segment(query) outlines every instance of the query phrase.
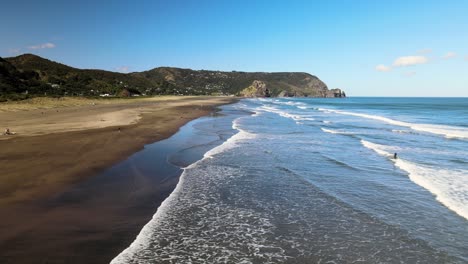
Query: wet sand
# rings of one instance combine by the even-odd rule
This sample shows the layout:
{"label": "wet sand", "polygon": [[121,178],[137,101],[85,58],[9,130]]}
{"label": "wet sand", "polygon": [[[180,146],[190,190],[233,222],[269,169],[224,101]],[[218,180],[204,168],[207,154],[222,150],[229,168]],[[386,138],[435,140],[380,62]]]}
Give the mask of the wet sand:
{"label": "wet sand", "polygon": [[[191,120],[209,113],[218,105],[234,102],[234,98],[210,97],[182,98],[178,97],[164,100],[139,100],[129,103],[120,102],[103,105],[90,105],[21,111],[5,111],[0,113],[0,125],[5,123],[18,134],[0,141],[0,159],[1,163],[0,188],[0,263],[107,263],[133,240],[141,228],[151,217],[155,210],[174,188],[180,173],[179,169],[162,168],[153,174],[150,185],[145,174],[138,173],[108,176],[105,181],[94,176],[139,150],[146,144],[166,138],[175,133],[179,127]],[[115,115],[120,116],[105,125],[94,120]],[[57,132],[53,127],[61,123],[63,131]]]}

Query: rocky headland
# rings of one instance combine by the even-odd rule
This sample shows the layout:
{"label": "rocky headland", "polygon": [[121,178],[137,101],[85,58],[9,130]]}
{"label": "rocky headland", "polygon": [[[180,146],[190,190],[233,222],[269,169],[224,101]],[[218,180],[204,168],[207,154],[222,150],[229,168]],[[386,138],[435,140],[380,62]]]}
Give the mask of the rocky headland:
{"label": "rocky headland", "polygon": [[250,97],[346,97],[344,91],[337,89],[328,89],[327,85],[316,76],[301,72],[246,72],[234,71],[230,72],[186,69],[169,67],[161,67],[142,72],[122,73],[100,70],[78,69],[31,54],[25,54],[15,57],[0,59],[0,100],[15,99],[20,99],[37,96],[117,96],[122,97],[148,95],[227,95]]}
{"label": "rocky headland", "polygon": [[115,96],[123,97],[146,95],[229,95],[251,97],[345,97],[345,93],[339,89],[328,89],[327,85],[317,77],[307,73],[299,72],[247,72],[233,71],[229,72],[185,69],[166,67],[155,68],[149,71],[126,73],[113,72],[101,70],[78,69],[31,54],[25,54],[15,57],[0,59],[0,100],[15,99],[22,99],[37,96]]}

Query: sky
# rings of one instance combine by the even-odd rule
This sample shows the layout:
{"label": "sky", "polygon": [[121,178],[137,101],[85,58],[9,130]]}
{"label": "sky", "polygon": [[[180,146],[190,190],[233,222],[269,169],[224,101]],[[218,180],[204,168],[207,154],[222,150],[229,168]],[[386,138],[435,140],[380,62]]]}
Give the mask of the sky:
{"label": "sky", "polygon": [[41,1],[3,0],[0,10],[0,57],[11,57],[26,53],[31,53],[78,68],[88,68],[124,72],[142,71],[162,66],[227,71],[306,72],[317,76],[331,88],[342,88],[351,96],[431,96],[468,97],[468,1],[417,1],[383,0],[379,1],[349,0],[314,1],[310,0],[268,1],[256,0],[181,0],[163,1],[157,0],[137,1],[79,1],[45,0]]}

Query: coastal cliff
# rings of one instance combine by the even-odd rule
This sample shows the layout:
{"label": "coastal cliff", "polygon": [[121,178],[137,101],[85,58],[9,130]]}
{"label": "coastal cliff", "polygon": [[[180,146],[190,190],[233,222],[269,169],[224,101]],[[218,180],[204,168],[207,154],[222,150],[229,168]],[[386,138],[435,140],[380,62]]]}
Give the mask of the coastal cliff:
{"label": "coastal cliff", "polygon": [[327,85],[314,75],[300,72],[277,72],[273,73],[261,72],[246,72],[234,71],[230,72],[186,69],[167,67],[160,67],[148,71],[128,73],[122,73],[99,70],[78,69],[30,54],[26,54],[15,57],[0,59],[0,97],[7,98],[16,97],[18,98],[37,95],[67,96],[121,96],[144,95],[232,95],[248,97],[345,97],[345,93],[339,89],[328,89]]}

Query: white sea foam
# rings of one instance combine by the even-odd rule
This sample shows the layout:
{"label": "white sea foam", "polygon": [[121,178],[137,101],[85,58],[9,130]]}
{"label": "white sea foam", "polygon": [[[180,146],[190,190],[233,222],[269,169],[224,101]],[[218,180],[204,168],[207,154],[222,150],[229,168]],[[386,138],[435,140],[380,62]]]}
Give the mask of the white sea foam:
{"label": "white sea foam", "polygon": [[321,128],[321,130],[327,133],[336,134],[342,134],[342,132],[334,130],[323,128]]}
{"label": "white sea foam", "polygon": [[300,118],[300,116],[291,114],[285,111],[284,111],[274,108],[265,107],[264,109],[270,112],[276,113],[277,114],[283,117],[289,118],[295,120],[298,118]]}
{"label": "white sea foam", "polygon": [[408,130],[393,129],[392,128],[392,132],[396,133],[405,134],[409,134],[412,132]]}
{"label": "white sea foam", "polygon": [[336,134],[348,135],[352,135],[356,133],[351,132],[341,131],[329,129],[323,128],[321,128],[321,130],[327,133]]}
{"label": "white sea foam", "polygon": [[428,190],[435,195],[437,200],[443,204],[448,208],[468,220],[468,170],[455,170],[437,169],[419,165],[401,159],[397,159],[395,162],[396,166],[409,173],[410,179],[417,184]]}
{"label": "white sea foam", "polygon": [[422,124],[411,124],[411,128],[415,130],[420,131],[428,132],[434,134],[444,135],[447,138],[453,138],[468,139],[468,129],[462,128],[463,127],[445,126],[440,125]]}
{"label": "white sea foam", "polygon": [[278,104],[284,105],[295,106],[303,106],[307,104],[300,102],[288,101],[284,102],[277,100],[279,101],[274,101]]}
{"label": "white sea foam", "polygon": [[225,151],[231,149],[235,147],[237,142],[242,140],[246,140],[255,138],[256,136],[255,134],[247,132],[248,131],[242,130],[239,126],[239,120],[242,118],[239,118],[233,121],[232,129],[240,131],[231,137],[221,145],[214,148],[210,150],[204,154],[204,158],[211,158],[216,155]]}
{"label": "white sea foam", "polygon": [[[468,170],[452,170],[435,168],[418,164],[400,158],[398,159],[392,159],[396,166],[402,170],[408,173],[409,178],[415,183],[428,190],[435,196],[438,201],[448,208],[468,220]],[[390,147],[385,146],[361,140],[361,143],[366,147],[385,157],[390,157],[393,155],[389,151]]]}
{"label": "white sea foam", "polygon": [[[157,210],[153,217],[142,229],[136,238],[131,244],[130,246],[123,251],[110,262],[112,264],[119,264],[130,263],[134,257],[140,250],[144,250],[151,241],[152,234],[152,230],[161,222],[161,219],[165,218],[173,205],[177,202],[177,198],[179,194],[184,183],[185,169],[181,175],[178,183],[176,187],[172,193],[161,204]],[[186,168],[186,169],[197,163],[197,162]]]}
{"label": "white sea foam", "polygon": [[187,170],[193,168],[205,159],[210,158],[227,150],[234,148],[238,141],[254,138],[255,134],[250,133],[239,128],[239,120],[243,117],[234,120],[232,127],[239,131],[222,144],[205,153],[203,158],[185,168],[180,177],[179,181],[174,190],[161,204],[152,218],[142,229],[136,238],[131,244],[130,246],[123,251],[110,262],[116,264],[129,263],[138,252],[145,249],[150,244],[154,228],[162,223],[162,219],[166,218],[174,205],[178,202],[178,198],[184,185]]}
{"label": "white sea foam", "polygon": [[293,119],[291,120],[298,121],[314,121],[315,119],[309,116],[306,116],[298,114],[292,114],[274,107],[266,106],[262,106],[257,109],[273,113],[275,113],[283,117]]}
{"label": "white sea foam", "polygon": [[453,138],[468,139],[468,129],[462,127],[450,126],[439,125],[427,124],[419,124],[400,121],[381,116],[359,113],[343,111],[330,109],[319,108],[318,110],[327,113],[334,113],[338,114],[355,116],[370,119],[376,120],[397,126],[408,127],[414,130],[419,131],[425,132],[433,134],[441,135],[447,138]]}
{"label": "white sea foam", "polygon": [[389,153],[388,147],[381,145],[369,142],[370,141],[361,140],[362,145],[365,147],[374,151],[380,155],[388,158],[393,157],[393,155],[390,151]]}
{"label": "white sea foam", "polygon": [[302,120],[314,121],[315,119],[311,117],[302,116],[297,119]]}

